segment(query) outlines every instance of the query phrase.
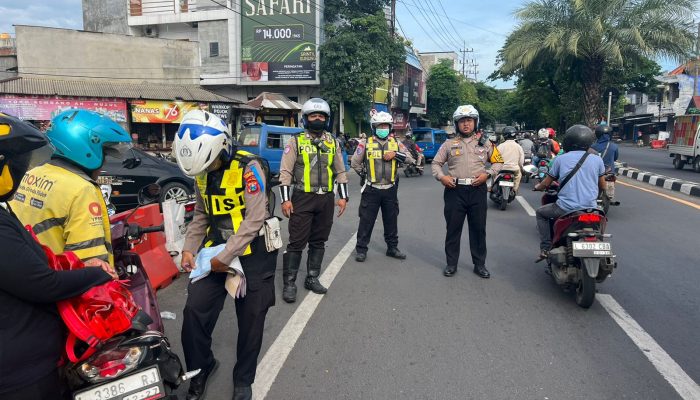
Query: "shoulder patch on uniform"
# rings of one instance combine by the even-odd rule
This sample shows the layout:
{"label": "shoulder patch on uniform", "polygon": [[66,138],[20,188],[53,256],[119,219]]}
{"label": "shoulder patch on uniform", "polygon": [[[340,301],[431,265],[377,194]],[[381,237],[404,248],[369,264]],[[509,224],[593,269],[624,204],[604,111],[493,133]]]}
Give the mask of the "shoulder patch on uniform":
{"label": "shoulder patch on uniform", "polygon": [[362,154],[362,153],[364,150],[364,145],[362,144],[358,144],[356,152],[357,155]]}
{"label": "shoulder patch on uniform", "polygon": [[289,153],[291,150],[291,148],[289,144],[285,146],[284,153],[285,154]]}
{"label": "shoulder patch on uniform", "polygon": [[250,170],[243,175],[244,181],[245,179],[246,191],[250,194],[254,194],[262,190],[264,190],[264,186],[262,178],[256,166],[250,166],[249,168]]}

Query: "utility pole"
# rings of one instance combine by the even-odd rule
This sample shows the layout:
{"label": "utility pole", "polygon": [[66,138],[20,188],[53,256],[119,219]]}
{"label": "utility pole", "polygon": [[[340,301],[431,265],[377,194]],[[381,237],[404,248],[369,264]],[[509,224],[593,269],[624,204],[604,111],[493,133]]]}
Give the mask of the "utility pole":
{"label": "utility pole", "polygon": [[473,52],[473,48],[469,49],[470,48],[466,48],[466,41],[464,41],[464,48],[459,50],[462,54],[462,75],[467,78],[466,66],[467,68],[467,62],[466,58],[467,54]]}
{"label": "utility pole", "polygon": [[697,96],[698,80],[698,65],[700,62],[700,23],[698,23],[698,30],[696,40],[696,47],[695,52],[696,50],[694,78],[693,97]]}
{"label": "utility pole", "polygon": [[[394,75],[394,71],[389,71],[389,82],[387,95],[386,99],[387,105],[388,110],[391,115],[392,112],[392,99],[393,91]],[[396,0],[391,0],[391,35],[392,39],[396,38],[396,31],[395,33],[396,25]]]}
{"label": "utility pole", "polygon": [[609,127],[610,125],[611,112],[612,96],[612,92],[611,90],[608,94],[608,103],[607,118],[606,122]]}

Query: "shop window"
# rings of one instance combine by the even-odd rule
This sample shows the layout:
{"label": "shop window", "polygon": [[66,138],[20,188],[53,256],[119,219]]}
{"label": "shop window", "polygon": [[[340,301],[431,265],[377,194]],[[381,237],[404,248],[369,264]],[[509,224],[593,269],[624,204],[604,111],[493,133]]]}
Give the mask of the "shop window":
{"label": "shop window", "polygon": [[217,42],[210,42],[209,45],[209,49],[210,57],[218,57],[219,55],[219,43]]}

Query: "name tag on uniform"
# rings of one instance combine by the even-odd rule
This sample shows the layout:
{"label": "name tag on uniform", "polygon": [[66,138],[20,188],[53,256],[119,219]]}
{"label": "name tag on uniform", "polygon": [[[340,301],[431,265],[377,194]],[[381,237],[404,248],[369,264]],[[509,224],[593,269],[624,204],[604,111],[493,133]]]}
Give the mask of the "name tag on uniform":
{"label": "name tag on uniform", "polygon": [[461,145],[453,145],[450,150],[450,155],[453,156],[459,156],[463,154],[463,151]]}

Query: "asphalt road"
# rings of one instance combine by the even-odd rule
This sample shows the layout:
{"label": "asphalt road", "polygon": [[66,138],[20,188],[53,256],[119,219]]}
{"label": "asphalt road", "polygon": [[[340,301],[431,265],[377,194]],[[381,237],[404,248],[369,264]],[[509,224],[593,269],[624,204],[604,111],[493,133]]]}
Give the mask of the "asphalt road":
{"label": "asphalt road", "polygon": [[627,162],[629,167],[636,168],[643,171],[653,172],[661,175],[693,182],[700,183],[700,174],[693,171],[691,165],[686,165],[683,170],[678,170],[673,167],[672,160],[667,149],[652,149],[648,147],[641,148],[634,146],[625,144],[620,146],[620,157],[619,161]]}
{"label": "asphalt road", "polygon": [[[409,257],[404,262],[385,257],[381,224],[376,225],[366,263],[357,263],[351,254],[306,324],[278,374],[267,392],[267,399],[677,399],[682,398],[644,354],[654,350],[641,350],[598,301],[587,311],[576,306],[572,294],[562,292],[543,271],[543,265],[532,263],[537,251],[535,220],[515,201],[503,212],[490,205],[487,230],[489,249],[487,265],[493,277],[485,281],[472,273],[465,227],[459,270],[453,278],[442,277],[444,233],[442,187],[430,176],[400,180],[400,247]],[[599,286],[599,294],[610,294],[687,375],[692,390],[700,380],[700,301],[697,228],[700,224],[700,210],[632,187],[618,185],[617,195],[622,205],[610,211],[608,229],[619,264],[614,276]],[[222,363],[209,388],[208,399],[231,399],[231,373],[235,358],[236,324],[232,301],[228,301],[215,330],[214,352]],[[334,225],[324,264],[328,265],[357,229],[358,183],[354,175],[349,210]],[[300,287],[300,301],[290,306],[281,300],[281,256],[278,261],[277,304],[268,315],[261,360],[308,292]],[[181,353],[179,336],[186,283],[185,276],[158,293],[162,310],[175,312],[178,319],[166,321],[166,329],[177,351]],[[531,184],[523,184],[522,197],[535,208],[540,195],[530,191]]]}

